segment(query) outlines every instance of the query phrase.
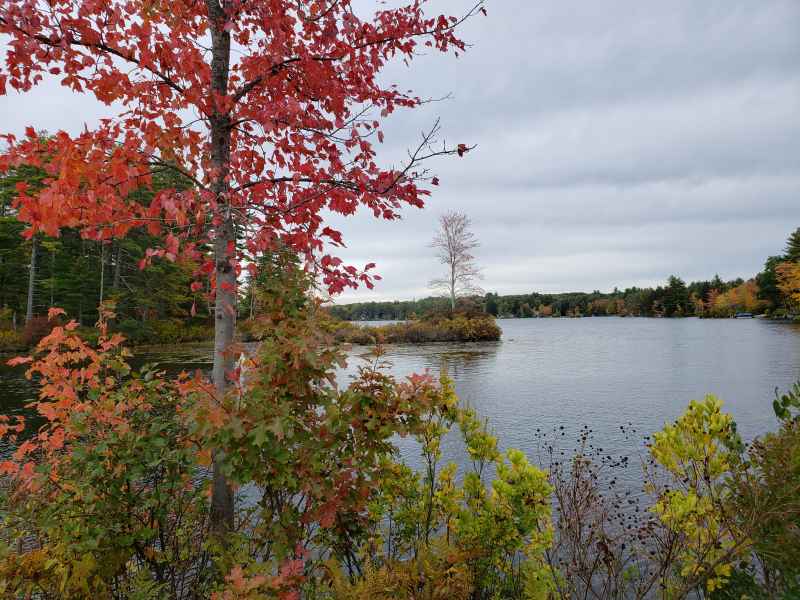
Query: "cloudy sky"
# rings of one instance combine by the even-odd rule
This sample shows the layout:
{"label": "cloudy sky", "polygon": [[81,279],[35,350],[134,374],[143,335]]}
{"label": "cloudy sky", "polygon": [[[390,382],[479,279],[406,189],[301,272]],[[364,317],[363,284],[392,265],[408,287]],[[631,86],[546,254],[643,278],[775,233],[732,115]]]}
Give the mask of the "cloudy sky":
{"label": "cloudy sky", "polygon": [[[366,214],[334,222],[342,228],[349,247],[341,255],[354,264],[376,262],[383,279],[375,289],[348,294],[340,300],[406,299],[428,295],[427,283],[439,270],[428,242],[434,233],[437,216],[450,208],[469,214],[481,246],[476,253],[485,273],[483,288],[502,293],[592,290],[660,283],[674,272],[685,279],[749,277],[759,270],[766,256],[780,252],[789,233],[800,225],[800,2],[763,0],[680,1],[488,0],[489,16],[472,19],[462,32],[472,46],[464,57],[423,56],[409,68],[393,65],[384,77],[429,98],[453,94],[450,100],[393,116],[386,130],[385,155],[394,156],[417,141],[418,134],[439,116],[446,141],[478,145],[468,156],[431,163],[442,182],[424,210],[408,210],[401,222],[378,222]],[[25,96],[0,97],[3,130],[21,131],[27,123],[46,130],[77,130],[103,113],[103,108],[49,84]],[[456,12],[468,8],[468,0],[432,0],[432,7]]]}

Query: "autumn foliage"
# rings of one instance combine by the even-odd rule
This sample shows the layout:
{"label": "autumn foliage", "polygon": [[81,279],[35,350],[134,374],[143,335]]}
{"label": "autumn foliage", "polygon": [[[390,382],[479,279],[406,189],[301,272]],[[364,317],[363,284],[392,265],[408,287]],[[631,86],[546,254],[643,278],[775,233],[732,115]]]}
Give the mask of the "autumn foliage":
{"label": "autumn foliage", "polygon": [[[383,138],[380,119],[400,108],[418,107],[424,99],[380,82],[377,75],[390,59],[410,59],[420,46],[432,46],[441,51],[465,49],[454,30],[461,18],[425,15],[420,2],[362,17],[348,2],[212,2],[146,3],[118,1],[44,3],[39,0],[11,0],[0,7],[0,31],[8,41],[5,64],[0,70],[0,94],[9,88],[24,92],[51,76],[76,93],[91,94],[103,103],[124,107],[117,115],[73,137],[62,130],[43,140],[31,127],[22,139],[7,135],[8,150],[0,159],[0,169],[22,164],[40,166],[48,172],[43,189],[34,194],[20,182],[18,204],[20,219],[30,224],[29,235],[40,230],[55,236],[62,227],[80,228],[87,237],[101,240],[123,236],[135,227],[145,227],[164,242],[149,255],[173,259],[182,253],[198,259],[197,246],[231,217],[248,232],[242,252],[253,254],[270,247],[276,238],[310,258],[323,248],[323,241],[341,244],[340,233],[324,225],[320,212],[327,210],[347,215],[362,206],[381,218],[394,219],[403,205],[421,206],[427,191],[419,164],[431,154],[463,153],[463,148],[432,150],[428,137],[403,168],[381,168],[375,150]],[[163,189],[146,205],[130,196],[167,165],[180,171],[195,184],[191,190]],[[368,278],[365,273],[328,255],[314,255],[332,291]],[[216,35],[227,48],[222,71],[202,46]],[[215,134],[225,137],[222,159]]]}
{"label": "autumn foliage", "polygon": [[765,302],[759,298],[759,290],[755,280],[750,280],[726,291],[712,290],[707,301],[702,308],[702,314],[706,316],[721,317],[728,317],[740,312],[748,312],[754,314],[762,312],[765,306]]}
{"label": "autumn foliage", "polygon": [[[478,589],[505,589],[519,596],[529,576],[505,567],[521,551],[532,559],[530,577],[545,577],[541,555],[550,525],[547,476],[517,452],[502,454],[473,413],[459,409],[451,383],[420,374],[399,382],[386,373],[379,354],[344,390],[334,386],[333,368],[344,359],[331,338],[333,327],[304,292],[304,275],[296,271],[284,287],[264,299],[259,352],[242,365],[231,394],[221,403],[212,386],[199,375],[182,374],[174,380],[151,368],[132,373],[117,335],[108,335],[105,321],[99,322],[99,344],[90,346],[77,335],[74,321],[57,327],[39,343],[34,357],[15,359],[41,381],[40,398],[31,406],[46,422],[36,435],[17,441],[17,450],[1,467],[8,483],[0,555],[3,594],[59,593],[66,597],[270,597],[295,598],[301,591],[312,597],[345,597],[356,592],[352,577],[368,572],[392,581],[397,592],[419,584],[419,568],[433,569],[433,586],[442,594],[458,592],[465,599]],[[228,449],[222,469],[244,497],[226,545],[209,536],[209,468],[213,446]],[[454,465],[441,466],[441,438],[453,424],[459,424],[475,464],[496,464],[498,478],[491,484],[483,466],[457,486]],[[416,437],[429,467],[423,478],[396,460],[396,436]],[[3,420],[2,434],[17,436],[24,424]],[[386,518],[397,524],[386,530]]]}
{"label": "autumn foliage", "polygon": [[779,288],[790,302],[793,307],[800,306],[800,262],[795,262],[787,261],[782,263],[777,267],[778,283]]}
{"label": "autumn foliage", "polygon": [[[713,396],[691,405],[685,415],[654,436],[647,478],[651,502],[633,529],[618,526],[590,457],[580,454],[542,470],[516,450],[504,451],[474,410],[461,408],[450,381],[425,374],[397,380],[389,374],[379,349],[346,387],[336,387],[334,370],[344,358],[333,337],[336,326],[306,293],[307,281],[301,271],[290,271],[260,299],[265,311],[258,323],[259,349],[234,374],[231,393],[220,403],[212,385],[200,375],[184,373],[172,379],[151,366],[132,372],[119,336],[110,334],[101,320],[96,345],[82,341],[73,322],[55,326],[30,358],[15,359],[42,383],[39,398],[32,406],[45,423],[32,437],[20,422],[3,417],[1,433],[16,444],[16,451],[2,464],[4,517],[0,535],[0,588],[5,595],[48,594],[66,598],[308,598],[333,599],[424,598],[573,598],[587,590],[586,582],[644,599],[653,589],[664,589],[679,599],[695,589],[724,590],[743,578],[757,586],[758,572],[769,572],[771,589],[789,589],[798,571],[797,560],[761,540],[793,540],[800,511],[796,502],[797,392],[775,400],[783,428],[756,443],[747,458],[732,421]],[[240,497],[233,530],[222,545],[210,532],[210,447],[227,448],[222,467]],[[467,455],[461,466],[443,461],[443,439],[452,430],[457,431]],[[414,439],[422,467],[414,471],[397,456],[397,436]],[[762,561],[758,571],[741,570],[750,559]]]}

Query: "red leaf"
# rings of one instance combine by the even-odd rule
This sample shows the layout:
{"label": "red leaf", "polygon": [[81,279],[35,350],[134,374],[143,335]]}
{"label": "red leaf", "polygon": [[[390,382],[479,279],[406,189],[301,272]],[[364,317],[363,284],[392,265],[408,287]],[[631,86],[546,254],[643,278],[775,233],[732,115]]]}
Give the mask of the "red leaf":
{"label": "red leaf", "polygon": [[28,356],[29,357],[23,357],[15,357],[7,361],[6,365],[12,366],[16,366],[32,362],[33,358]]}
{"label": "red leaf", "polygon": [[61,315],[66,315],[64,309],[56,307],[51,307],[48,311],[48,320],[53,320]]}
{"label": "red leaf", "polygon": [[[237,240],[227,242],[221,259],[238,273],[244,261],[236,242],[246,242],[251,250],[269,250],[278,239],[305,258],[319,256],[328,244],[344,245],[341,235],[326,227],[329,211],[351,216],[362,206],[379,218],[394,218],[403,206],[420,206],[427,191],[417,185],[423,178],[405,177],[396,185],[398,170],[379,158],[363,127],[365,117],[352,111],[355,105],[372,106],[381,117],[424,104],[409,90],[377,85],[390,55],[410,64],[419,53],[415,37],[422,30],[435,50],[456,53],[466,48],[455,29],[457,17],[425,14],[425,1],[353,12],[349,2],[310,2],[312,18],[295,19],[298,10],[287,0],[235,3],[236,8],[212,24],[233,34],[237,66],[230,74],[229,93],[219,95],[208,55],[199,49],[208,42],[206,28],[197,28],[194,11],[189,16],[162,9],[143,11],[138,0],[59,2],[17,1],[12,25],[0,26],[10,48],[0,76],[0,95],[9,84],[24,93],[39,83],[47,72],[57,74],[66,90],[92,95],[109,106],[111,117],[72,136],[64,131],[44,139],[30,126],[24,138],[3,140],[0,165],[47,165],[49,177],[35,195],[23,194],[19,208],[20,219],[30,225],[27,236],[42,232],[54,235],[62,228],[72,228],[91,240],[124,235],[135,228],[147,231],[161,250],[148,253],[139,265],[144,269],[152,258],[188,256],[185,239],[197,244],[192,258],[204,265],[196,270],[214,281],[213,247],[232,218],[235,222]],[[154,157],[199,180],[186,188],[142,195],[134,192],[152,186]],[[219,113],[237,124],[233,152],[219,154],[206,125],[192,116]],[[327,286],[332,293],[364,283],[357,269],[345,269],[332,256],[325,265]],[[380,145],[385,141],[381,119],[368,122]],[[131,71],[119,52],[135,54],[140,67]],[[75,40],[106,40],[109,45],[86,47]],[[348,60],[316,61],[309,58],[318,55],[341,56]],[[299,57],[276,68],[276,55]],[[455,151],[460,157],[470,149],[461,143]]]}

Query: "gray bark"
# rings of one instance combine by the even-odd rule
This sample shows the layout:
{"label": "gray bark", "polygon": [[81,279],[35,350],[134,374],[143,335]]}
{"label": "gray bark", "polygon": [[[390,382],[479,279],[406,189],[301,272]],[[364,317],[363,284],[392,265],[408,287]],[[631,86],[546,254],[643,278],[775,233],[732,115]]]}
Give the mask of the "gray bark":
{"label": "gray bark", "polygon": [[36,267],[38,243],[36,237],[31,237],[31,255],[29,271],[29,278],[27,296],[26,319],[26,324],[32,320],[33,316],[34,290],[35,285]]}
{"label": "gray bark", "polygon": [[122,248],[121,243],[117,241],[116,251],[116,255],[114,265],[114,274],[112,284],[112,289],[115,295],[118,293],[120,284],[121,274]]}
{"label": "gray bark", "polygon": [[[220,401],[224,398],[227,386],[226,374],[234,368],[234,359],[229,350],[233,341],[237,304],[235,271],[233,267],[235,240],[235,226],[229,205],[227,177],[230,165],[231,133],[232,126],[229,115],[221,112],[216,107],[210,117],[211,157],[214,179],[211,187],[217,197],[221,222],[214,233],[215,273],[216,278],[214,356],[212,376],[217,396]],[[225,15],[230,9],[230,0],[223,0],[223,6],[216,0],[206,0],[211,28],[212,53],[211,74],[212,90],[222,98],[227,94],[230,59],[230,34],[224,29]],[[234,503],[233,490],[222,469],[225,459],[223,450],[216,450],[213,457],[213,471],[211,513],[211,528],[217,535],[223,535],[234,528]]]}
{"label": "gray bark", "polygon": [[450,290],[451,312],[455,312],[456,302],[456,262],[454,256],[451,260],[450,277]]}
{"label": "gray bark", "polygon": [[104,284],[105,262],[105,244],[101,243],[100,268],[100,279],[99,300],[99,304],[102,305],[104,298]]}
{"label": "gray bark", "polygon": [[249,318],[252,320],[255,314],[256,294],[256,287],[255,278],[251,276],[250,285],[250,305]]}
{"label": "gray bark", "polygon": [[454,212],[449,212],[439,217],[439,228],[430,245],[437,250],[437,257],[441,263],[447,265],[447,273],[445,277],[432,280],[430,286],[443,291],[449,296],[451,311],[455,311],[457,300],[459,296],[470,293],[478,293],[482,291],[476,282],[482,278],[480,269],[475,262],[475,258],[471,252],[480,245],[470,229],[471,221],[465,214]]}
{"label": "gray bark", "polygon": [[55,282],[56,282],[55,275],[55,263],[56,247],[54,244],[51,248],[50,273],[50,300],[49,307],[52,308],[55,304],[54,300]]}

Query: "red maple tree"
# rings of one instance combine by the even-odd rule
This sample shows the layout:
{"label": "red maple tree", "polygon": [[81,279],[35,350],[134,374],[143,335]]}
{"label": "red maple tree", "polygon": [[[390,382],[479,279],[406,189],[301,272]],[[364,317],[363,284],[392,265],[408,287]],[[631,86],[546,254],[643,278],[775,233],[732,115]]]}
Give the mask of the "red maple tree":
{"label": "red maple tree", "polygon": [[[28,194],[21,184],[16,203],[20,218],[30,224],[27,235],[41,231],[54,236],[64,227],[79,228],[86,238],[102,240],[123,236],[132,229],[145,227],[164,242],[148,252],[148,258],[187,256],[202,262],[202,272],[210,278],[215,299],[215,346],[213,376],[218,395],[224,395],[233,357],[228,351],[234,335],[237,277],[248,258],[283,244],[314,262],[331,293],[362,283],[371,286],[370,265],[360,270],[325,252],[326,245],[342,245],[341,233],[324,224],[323,210],[349,215],[363,205],[380,218],[394,219],[403,205],[422,206],[427,184],[436,184],[421,163],[435,155],[463,154],[468,147],[437,144],[435,124],[400,167],[379,165],[375,145],[383,141],[380,121],[396,109],[420,107],[424,100],[378,80],[379,71],[392,59],[411,60],[420,46],[458,53],[466,47],[455,33],[459,23],[483,10],[481,0],[460,16],[426,16],[426,0],[417,0],[362,16],[349,0],[6,0],[0,6],[0,32],[6,40],[5,63],[0,69],[0,95],[10,87],[24,93],[52,75],[77,94],[89,94],[121,110],[75,137],[61,131],[43,139],[30,127],[22,139],[6,135],[7,149],[0,159],[0,171],[21,164],[40,165],[49,173],[43,190]],[[175,168],[195,183],[190,191],[161,190],[148,205],[132,201],[131,191],[148,185],[155,171]],[[232,492],[222,473],[215,468],[211,512],[218,529],[230,528],[233,518]],[[213,260],[199,251],[200,244],[212,244]]]}

